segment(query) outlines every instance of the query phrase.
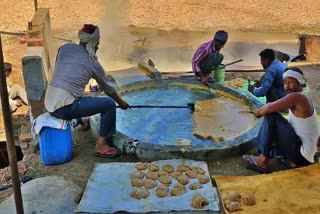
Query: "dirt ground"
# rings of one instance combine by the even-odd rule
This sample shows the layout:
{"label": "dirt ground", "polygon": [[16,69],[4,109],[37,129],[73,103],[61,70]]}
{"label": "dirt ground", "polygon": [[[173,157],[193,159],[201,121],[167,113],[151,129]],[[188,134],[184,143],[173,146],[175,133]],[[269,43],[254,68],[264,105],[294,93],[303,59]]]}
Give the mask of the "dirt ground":
{"label": "dirt ground", "polygon": [[[320,35],[320,2],[315,0],[306,0],[302,2],[298,0],[293,0],[289,2],[285,0],[238,0],[222,1],[214,0],[210,1],[204,0],[175,0],[170,2],[163,0],[153,0],[149,1],[139,0],[74,0],[70,1],[48,0],[38,0],[38,8],[50,8],[50,14],[52,31],[55,33],[78,30],[83,24],[88,22],[98,24],[103,28],[110,30],[109,25],[124,26],[134,25],[138,27],[150,27],[168,30],[178,29],[183,30],[192,30],[213,31],[217,29],[251,31],[286,32],[304,34]],[[32,19],[34,12],[34,1],[26,0],[12,0],[8,1],[0,1],[0,7],[4,9],[0,16],[0,31],[19,32],[24,32],[27,28],[27,23]],[[22,83],[23,79],[21,72],[21,57],[23,56],[26,45],[19,42],[24,39],[22,37],[2,35],[3,41],[4,57],[5,61],[9,61],[14,65],[12,78],[13,82]]]}
{"label": "dirt ground", "polygon": [[[155,0],[148,1],[140,0],[121,0],[117,1],[105,0],[74,0],[70,1],[48,0],[38,0],[38,7],[50,7],[51,26],[54,34],[78,30],[83,24],[89,22],[98,24],[107,30],[109,26],[103,26],[106,22],[121,26],[152,27],[167,30],[177,29],[182,30],[196,30],[213,32],[217,29],[236,30],[244,31],[283,32],[320,35],[320,2],[315,0],[306,0],[302,3],[298,0],[287,1],[281,0],[232,0],[223,2],[215,0],[210,1],[204,0],[177,0],[173,1]],[[89,132],[75,132],[74,137],[75,148],[72,161],[66,164],[54,166],[45,166],[40,163],[39,154],[32,155],[27,157],[28,169],[27,175],[34,178],[51,175],[60,175],[84,188],[96,162],[121,162],[140,161],[134,156],[125,156],[111,160],[104,159],[94,156],[94,140]],[[31,20],[34,12],[33,1],[25,0],[12,0],[8,1],[0,1],[0,7],[4,8],[0,16],[0,31],[21,32],[25,31],[27,27],[27,22]],[[21,61],[26,47],[23,36],[14,36],[2,35],[2,40],[4,55],[4,60],[13,63],[13,70],[10,80],[23,85],[23,78],[21,70]],[[252,175],[256,173],[244,168],[239,153],[233,157],[226,159],[208,161],[210,174],[243,175]],[[310,89],[309,93],[316,102],[317,111],[320,112],[320,92],[318,71],[320,67],[314,66],[309,66],[306,72]],[[1,191],[0,198],[0,203],[11,194],[12,190]],[[274,161],[271,167],[275,170],[284,169]],[[20,115],[26,113],[27,109],[25,108],[18,111],[15,115]],[[230,74],[229,78],[237,77],[241,74]],[[251,74],[258,76],[259,74]]]}

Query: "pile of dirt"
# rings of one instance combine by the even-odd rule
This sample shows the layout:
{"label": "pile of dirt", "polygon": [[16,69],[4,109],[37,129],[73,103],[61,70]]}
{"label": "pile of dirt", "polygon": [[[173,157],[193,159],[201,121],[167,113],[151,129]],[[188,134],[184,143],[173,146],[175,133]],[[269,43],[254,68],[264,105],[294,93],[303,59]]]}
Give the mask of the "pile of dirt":
{"label": "pile of dirt", "polygon": [[[269,0],[242,0],[218,1],[196,0],[192,1],[182,0],[169,1],[157,0],[146,1],[142,0],[120,0],[116,1],[108,0],[80,0],[64,1],[56,0],[42,1],[38,0],[38,8],[50,8],[50,13],[52,30],[54,33],[77,30],[81,27],[83,23],[96,23],[107,30],[110,23],[117,25],[125,26],[134,25],[138,27],[150,27],[168,30],[176,29],[185,30],[207,30],[211,31],[217,29],[256,31],[268,31],[297,33],[320,34],[320,15],[317,10],[320,8],[320,2],[312,0],[306,0],[302,3],[298,0],[287,1]],[[0,7],[4,9],[0,16],[0,31],[21,32],[26,31],[28,21],[31,21],[35,10],[34,1],[24,0],[11,0],[9,1],[0,1]],[[10,61],[13,65],[13,81],[18,83],[23,84],[23,80],[21,70],[21,57],[23,57],[26,45],[20,43],[23,37],[11,36],[3,36],[3,44],[5,61]],[[107,23],[108,27],[103,25]]]}
{"label": "pile of dirt", "polygon": [[129,7],[129,18],[128,19],[130,23],[139,26],[152,26],[157,28],[170,29],[204,30],[219,29],[253,31],[267,31],[284,32],[299,33],[320,34],[320,20],[318,11],[320,7],[320,1],[308,0],[302,2],[298,0],[287,1],[269,0],[235,0],[223,1],[213,0],[209,1],[205,0],[195,0],[191,1],[183,0],[168,1],[160,0],[153,0],[149,1],[139,0],[128,1]]}
{"label": "pile of dirt", "polygon": [[[209,29],[224,28],[231,30],[274,31],[280,32],[303,33],[316,34],[320,33],[320,15],[318,11],[320,7],[320,1],[306,0],[302,2],[298,0],[287,1],[281,0],[235,0],[223,1],[213,0],[209,1],[205,0],[192,0],[194,1],[182,0],[169,1],[161,0],[152,0],[148,1],[142,0],[78,0],[66,1],[54,0],[42,1],[38,0],[38,8],[50,8],[50,12],[52,28],[57,31],[62,31],[78,29],[85,22],[90,22],[100,24],[110,12],[119,17],[122,25],[126,26],[131,24],[142,27],[143,26],[165,29],[204,30]],[[0,22],[1,30],[10,31],[21,31],[25,30],[27,26],[27,22],[31,20],[34,12],[34,1],[24,0],[12,0],[8,1],[1,1],[0,5],[3,11],[0,15]],[[15,21],[9,21],[13,16]]]}

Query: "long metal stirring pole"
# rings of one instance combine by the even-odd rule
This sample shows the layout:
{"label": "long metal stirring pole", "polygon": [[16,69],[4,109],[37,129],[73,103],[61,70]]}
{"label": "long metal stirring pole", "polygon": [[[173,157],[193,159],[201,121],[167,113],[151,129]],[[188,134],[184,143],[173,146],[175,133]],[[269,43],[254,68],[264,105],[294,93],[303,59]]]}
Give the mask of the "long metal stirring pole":
{"label": "long metal stirring pole", "polygon": [[11,170],[12,180],[13,184],[14,196],[17,214],[23,214],[24,212],[23,208],[23,204],[20,185],[19,175],[17,161],[15,145],[13,130],[12,120],[10,110],[8,98],[8,93],[7,89],[6,78],[4,68],[3,51],[2,46],[1,33],[0,36],[0,93],[2,109],[5,128],[5,132],[7,141],[6,143],[8,152],[9,162]]}

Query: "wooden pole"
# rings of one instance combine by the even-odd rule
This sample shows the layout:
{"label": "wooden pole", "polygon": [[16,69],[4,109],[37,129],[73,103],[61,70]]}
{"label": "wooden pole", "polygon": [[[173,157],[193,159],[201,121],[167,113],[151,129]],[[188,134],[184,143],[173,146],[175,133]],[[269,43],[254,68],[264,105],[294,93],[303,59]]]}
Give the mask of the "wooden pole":
{"label": "wooden pole", "polygon": [[3,34],[17,36],[24,36],[27,34],[25,33],[15,32],[1,31],[0,30],[0,34]]}
{"label": "wooden pole", "polygon": [[35,11],[37,11],[38,7],[38,5],[37,0],[34,0]]}
{"label": "wooden pole", "polygon": [[11,171],[13,187],[16,210],[17,214],[24,214],[22,196],[21,194],[19,174],[16,153],[12,121],[9,103],[5,71],[4,68],[3,50],[2,46],[1,35],[0,33],[0,93],[2,109],[4,124],[5,126],[6,142],[8,153],[10,167]]}

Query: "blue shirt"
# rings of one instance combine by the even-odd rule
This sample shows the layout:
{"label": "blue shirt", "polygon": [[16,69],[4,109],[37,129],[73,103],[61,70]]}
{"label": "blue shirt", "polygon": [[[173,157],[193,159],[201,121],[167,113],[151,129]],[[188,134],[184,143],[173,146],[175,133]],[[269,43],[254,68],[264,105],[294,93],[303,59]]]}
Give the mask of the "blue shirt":
{"label": "blue shirt", "polygon": [[262,97],[267,95],[267,94],[273,87],[279,97],[277,98],[281,98],[285,96],[284,85],[283,76],[282,76],[285,71],[287,67],[285,64],[276,59],[275,59],[265,71],[265,75],[264,76],[260,87],[254,89],[253,94],[258,97]]}

